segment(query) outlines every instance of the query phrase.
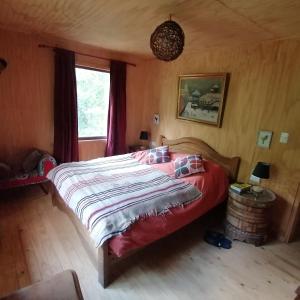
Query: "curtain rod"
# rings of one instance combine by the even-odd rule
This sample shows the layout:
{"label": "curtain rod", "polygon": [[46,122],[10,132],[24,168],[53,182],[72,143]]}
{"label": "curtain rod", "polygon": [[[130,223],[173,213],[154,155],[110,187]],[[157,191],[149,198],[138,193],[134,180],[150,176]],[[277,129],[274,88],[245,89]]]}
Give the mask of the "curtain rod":
{"label": "curtain rod", "polygon": [[[103,57],[97,56],[92,55],[84,53],[74,51],[74,53],[79,55],[95,58],[111,61],[111,59]],[[40,48],[44,48],[55,49],[56,47],[51,46],[43,44],[39,44],[38,47]],[[125,64],[126,62],[126,64],[131,66],[136,67],[136,64],[131,63],[124,61]]]}

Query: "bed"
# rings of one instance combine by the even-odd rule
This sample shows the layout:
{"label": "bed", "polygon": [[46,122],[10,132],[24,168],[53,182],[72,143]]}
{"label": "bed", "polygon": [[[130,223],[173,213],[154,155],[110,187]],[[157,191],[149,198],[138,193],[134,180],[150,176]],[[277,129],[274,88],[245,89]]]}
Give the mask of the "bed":
{"label": "bed", "polygon": [[[108,286],[112,280],[112,272],[116,265],[130,255],[140,249],[172,233],[198,218],[205,213],[225,200],[227,196],[228,182],[236,180],[240,160],[239,157],[230,158],[221,155],[200,139],[192,138],[182,138],[174,140],[169,140],[161,136],[161,144],[168,146],[174,158],[183,154],[200,154],[205,160],[205,167],[206,171],[204,176],[193,175],[186,178],[185,183],[190,183],[197,186],[202,191],[201,196],[201,201],[196,200],[177,207],[172,207],[164,214],[145,216],[135,222],[122,233],[111,237],[103,242],[100,247],[95,247],[95,241],[91,238],[91,234],[87,228],[72,210],[61,197],[55,185],[51,182],[51,189],[53,205],[56,206],[67,214],[73,223],[90,258],[98,272],[98,281],[104,288]],[[161,166],[153,165],[153,168],[157,168],[170,176],[171,169],[170,164],[166,163]]]}

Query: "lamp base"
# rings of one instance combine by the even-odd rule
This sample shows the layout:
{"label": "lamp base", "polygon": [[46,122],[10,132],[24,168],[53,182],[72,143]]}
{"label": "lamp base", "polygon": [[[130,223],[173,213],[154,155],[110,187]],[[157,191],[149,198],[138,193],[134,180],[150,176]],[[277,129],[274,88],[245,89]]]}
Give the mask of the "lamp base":
{"label": "lamp base", "polygon": [[264,192],[264,188],[263,188],[259,186],[252,186],[250,190],[253,195],[257,198],[258,197]]}
{"label": "lamp base", "polygon": [[262,192],[263,192],[264,188],[263,188],[259,186],[255,186],[255,185],[251,187],[251,191],[255,193],[259,193],[258,194]]}

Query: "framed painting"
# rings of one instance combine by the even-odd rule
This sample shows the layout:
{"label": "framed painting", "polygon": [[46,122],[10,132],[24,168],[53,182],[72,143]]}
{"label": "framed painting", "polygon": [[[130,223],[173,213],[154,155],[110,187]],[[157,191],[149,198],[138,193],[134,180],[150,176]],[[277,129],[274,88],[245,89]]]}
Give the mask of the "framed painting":
{"label": "framed painting", "polygon": [[273,132],[271,131],[262,130],[258,132],[257,139],[257,145],[262,148],[270,148],[271,141]]}
{"label": "framed painting", "polygon": [[179,76],[177,112],[177,118],[187,120],[213,125],[219,127],[221,127],[222,118],[229,79],[229,73],[215,73],[213,74],[205,74],[185,75]]}

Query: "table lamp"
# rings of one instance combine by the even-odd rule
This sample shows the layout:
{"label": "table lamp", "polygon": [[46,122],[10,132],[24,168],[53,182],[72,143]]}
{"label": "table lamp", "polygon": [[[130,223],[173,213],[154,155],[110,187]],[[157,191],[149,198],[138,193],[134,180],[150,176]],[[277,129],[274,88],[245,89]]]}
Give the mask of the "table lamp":
{"label": "table lamp", "polygon": [[[261,162],[257,162],[257,163],[252,173],[252,175],[257,177],[261,179],[269,179],[270,177],[270,165],[269,163]],[[259,186],[253,186],[252,189],[255,193],[259,193],[263,191],[263,188]]]}
{"label": "table lamp", "polygon": [[148,132],[146,131],[141,131],[140,134],[140,140],[148,140]]}
{"label": "table lamp", "polygon": [[139,148],[142,150],[145,150],[147,146],[145,144],[149,137],[148,132],[146,131],[141,131],[140,134],[140,140],[141,140],[143,145]]}
{"label": "table lamp", "polygon": [[0,73],[7,67],[7,63],[4,59],[0,58]]}

